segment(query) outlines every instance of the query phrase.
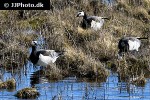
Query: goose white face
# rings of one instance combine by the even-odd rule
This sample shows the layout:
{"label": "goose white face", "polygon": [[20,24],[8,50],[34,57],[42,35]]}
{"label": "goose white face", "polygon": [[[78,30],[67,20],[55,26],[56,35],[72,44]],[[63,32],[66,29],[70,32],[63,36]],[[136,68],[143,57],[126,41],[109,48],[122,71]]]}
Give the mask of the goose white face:
{"label": "goose white face", "polygon": [[51,52],[51,56],[54,57],[52,58],[59,57],[59,54],[58,53],[54,51],[55,52]]}
{"label": "goose white face", "polygon": [[32,41],[31,45],[34,45],[32,46],[37,45],[37,41]]}
{"label": "goose white face", "polygon": [[77,15],[77,17],[83,17],[84,16],[84,12],[83,11],[79,11]]}

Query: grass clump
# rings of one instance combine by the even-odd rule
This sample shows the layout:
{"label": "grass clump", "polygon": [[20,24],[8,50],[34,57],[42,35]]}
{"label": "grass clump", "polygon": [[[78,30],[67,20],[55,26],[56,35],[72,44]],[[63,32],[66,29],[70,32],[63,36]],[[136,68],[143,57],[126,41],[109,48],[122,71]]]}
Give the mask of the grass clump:
{"label": "grass clump", "polygon": [[[11,47],[11,48],[5,50],[2,56],[3,56],[2,62],[3,61],[4,61],[3,65],[5,69],[6,67],[6,70],[10,71],[15,70],[19,68],[19,69],[22,68],[22,67],[25,63],[27,60],[27,53],[24,48],[23,50],[22,48],[20,49],[15,48]],[[21,60],[21,64],[20,62]]]}
{"label": "grass clump", "polygon": [[137,86],[144,87],[146,83],[146,77],[145,79],[144,75],[141,74],[139,77],[131,78],[130,81],[131,83]]}
{"label": "grass clump", "polygon": [[86,44],[87,45],[83,48],[85,48],[85,52],[90,54],[101,61],[102,62],[106,62],[114,58],[116,57],[114,57],[115,53],[115,50],[117,50],[116,45],[117,44],[111,41],[115,41],[113,36],[112,35],[108,35],[108,33],[104,33],[100,38],[95,41],[91,42],[92,41],[87,41]]}
{"label": "grass clump", "polygon": [[117,0],[117,5],[115,7],[116,10],[123,13],[123,14],[128,16],[129,15],[131,14],[131,8],[127,3],[126,1],[120,0],[122,1]]}
{"label": "grass clump", "polygon": [[[134,76],[140,76],[141,74],[145,74],[142,76],[146,77],[146,74],[150,72],[149,69],[148,61],[143,59],[137,59],[130,56],[125,59],[117,62],[116,61],[116,65],[115,63],[117,70],[118,74],[119,72],[120,79],[124,81],[128,81],[128,79],[133,77]],[[142,79],[144,78],[139,78]]]}
{"label": "grass clump", "polygon": [[14,95],[17,97],[23,99],[33,99],[37,98],[40,94],[39,93],[36,89],[37,88],[24,88],[24,89],[17,91],[18,92]]}
{"label": "grass clump", "polygon": [[15,89],[16,85],[16,83],[15,79],[10,79],[4,82],[0,82],[0,89],[7,89],[12,90],[10,89]]}
{"label": "grass clump", "polygon": [[150,16],[148,14],[147,10],[141,7],[137,7],[136,10],[133,15],[136,19],[143,21],[145,23],[149,23]]}
{"label": "grass clump", "polygon": [[95,59],[89,55],[85,55],[87,54],[83,53],[81,49],[80,50],[69,47],[65,50],[67,50],[63,58],[59,60],[58,59],[57,65],[58,63],[59,68],[65,72],[66,72],[65,70],[67,70],[67,76],[68,75],[74,75],[78,77],[79,78],[87,78],[91,79],[100,78],[100,77],[103,78],[108,78],[106,77],[110,74],[109,73],[100,62]]}
{"label": "grass clump", "polygon": [[47,66],[46,71],[44,72],[47,79],[50,80],[56,81],[64,78],[63,74],[62,76],[62,71],[54,65],[55,66]]}

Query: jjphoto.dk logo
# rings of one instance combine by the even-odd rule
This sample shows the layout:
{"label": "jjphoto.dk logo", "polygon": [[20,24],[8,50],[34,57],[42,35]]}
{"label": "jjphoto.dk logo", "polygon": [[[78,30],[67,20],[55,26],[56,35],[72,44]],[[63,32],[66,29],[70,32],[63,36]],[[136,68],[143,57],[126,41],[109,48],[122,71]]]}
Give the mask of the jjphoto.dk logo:
{"label": "jjphoto.dk logo", "polygon": [[25,4],[21,2],[22,3],[9,3],[11,4],[7,3],[4,3],[4,7],[6,8],[11,7],[11,8],[20,7],[42,7],[40,8],[44,7],[44,4],[40,2],[36,4],[28,3]]}
{"label": "jjphoto.dk logo", "polygon": [[0,10],[49,10],[50,8],[50,0],[0,0]]}

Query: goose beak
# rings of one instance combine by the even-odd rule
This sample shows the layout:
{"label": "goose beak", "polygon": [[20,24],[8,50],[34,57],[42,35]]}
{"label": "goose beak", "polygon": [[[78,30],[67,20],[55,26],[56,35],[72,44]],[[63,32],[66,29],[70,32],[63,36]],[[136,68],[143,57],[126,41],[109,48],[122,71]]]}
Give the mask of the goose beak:
{"label": "goose beak", "polygon": [[102,17],[102,19],[105,19],[109,20],[111,18],[106,17]]}
{"label": "goose beak", "polygon": [[61,54],[62,55],[64,55],[66,51],[62,51]]}
{"label": "goose beak", "polygon": [[79,15],[78,13],[76,17],[79,17]]}
{"label": "goose beak", "polygon": [[62,51],[58,52],[58,55],[60,56],[64,55],[66,51]]}

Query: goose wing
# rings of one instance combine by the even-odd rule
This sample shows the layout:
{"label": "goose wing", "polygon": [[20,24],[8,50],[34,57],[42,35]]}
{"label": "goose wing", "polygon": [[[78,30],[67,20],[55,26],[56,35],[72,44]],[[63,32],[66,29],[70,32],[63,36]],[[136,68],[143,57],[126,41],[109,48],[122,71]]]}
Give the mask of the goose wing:
{"label": "goose wing", "polygon": [[138,37],[127,37],[125,38],[131,41],[140,41],[136,38]]}
{"label": "goose wing", "polygon": [[104,22],[104,19],[109,19],[107,17],[103,17],[95,16],[88,16],[87,20],[88,18],[88,20],[92,20],[96,22]]}
{"label": "goose wing", "polygon": [[53,53],[56,51],[54,50],[39,50],[38,49],[37,54],[42,54],[44,56],[53,56]]}

